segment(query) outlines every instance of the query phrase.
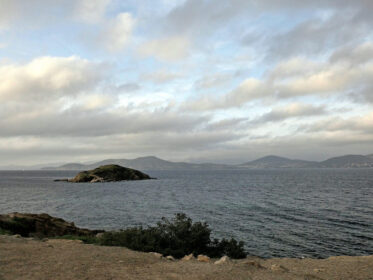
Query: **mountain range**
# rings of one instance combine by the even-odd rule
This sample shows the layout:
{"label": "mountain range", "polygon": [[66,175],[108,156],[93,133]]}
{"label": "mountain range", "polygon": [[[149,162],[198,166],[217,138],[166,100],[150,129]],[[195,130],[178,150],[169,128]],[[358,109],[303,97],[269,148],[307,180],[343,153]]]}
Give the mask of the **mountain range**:
{"label": "mountain range", "polygon": [[142,170],[211,170],[234,169],[249,169],[272,168],[373,168],[373,154],[369,155],[346,155],[338,157],[334,157],[321,162],[292,159],[271,155],[241,164],[235,165],[221,164],[205,163],[199,164],[195,163],[177,162],[173,162],[161,159],[153,156],[141,157],[134,159],[108,159],[90,164],[70,163],[55,167],[44,167],[43,170],[87,170],[95,168],[102,165],[111,164],[116,164],[127,167]]}

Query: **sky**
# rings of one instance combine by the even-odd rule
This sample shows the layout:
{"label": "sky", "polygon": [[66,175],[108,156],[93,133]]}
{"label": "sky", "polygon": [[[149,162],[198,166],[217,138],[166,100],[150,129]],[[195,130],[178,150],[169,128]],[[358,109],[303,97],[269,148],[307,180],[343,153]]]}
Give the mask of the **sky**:
{"label": "sky", "polygon": [[152,155],[175,161],[231,163],[240,163],[270,154],[310,160],[324,160],[330,157],[346,154],[373,154],[373,16],[373,1],[369,0],[229,0],[145,0],[141,1],[97,0],[0,0],[0,165],[34,164],[56,162],[86,162],[111,158],[132,158]]}

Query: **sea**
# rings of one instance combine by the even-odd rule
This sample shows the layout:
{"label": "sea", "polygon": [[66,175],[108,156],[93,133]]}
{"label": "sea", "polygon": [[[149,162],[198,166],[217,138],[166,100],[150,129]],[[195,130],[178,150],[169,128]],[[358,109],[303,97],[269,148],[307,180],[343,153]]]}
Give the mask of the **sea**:
{"label": "sea", "polygon": [[323,258],[339,255],[373,255],[373,169],[256,169],[254,170],[236,170],[152,171],[146,172],[157,180],[113,182],[109,183],[77,184],[52,181],[56,179],[73,177],[78,171],[0,171],[0,213],[18,212],[39,213],[47,213],[74,222],[77,226],[94,229],[116,230],[127,227],[155,225],[162,217],[171,218],[177,213],[184,213],[195,221],[206,221],[212,230],[212,237],[221,238],[233,238],[244,241],[248,254],[266,258],[273,257],[304,257]]}

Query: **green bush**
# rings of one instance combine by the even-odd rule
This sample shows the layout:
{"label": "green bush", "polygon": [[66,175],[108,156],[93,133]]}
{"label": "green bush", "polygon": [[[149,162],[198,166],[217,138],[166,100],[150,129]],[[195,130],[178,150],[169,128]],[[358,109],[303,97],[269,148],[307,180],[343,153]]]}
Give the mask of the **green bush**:
{"label": "green bush", "polygon": [[212,241],[210,237],[211,231],[207,223],[194,222],[183,213],[179,213],[171,220],[164,218],[153,227],[144,228],[140,227],[135,227],[126,229],[116,232],[106,232],[99,238],[98,243],[102,245],[113,246],[123,246],[135,250],[147,252],[158,252],[164,255],[171,255],[177,258],[180,258],[191,253],[195,255],[204,254],[213,257],[219,257],[226,255],[232,258],[242,258],[246,257],[246,253],[243,248],[244,244],[233,239],[229,240],[223,239],[220,242],[217,238]]}

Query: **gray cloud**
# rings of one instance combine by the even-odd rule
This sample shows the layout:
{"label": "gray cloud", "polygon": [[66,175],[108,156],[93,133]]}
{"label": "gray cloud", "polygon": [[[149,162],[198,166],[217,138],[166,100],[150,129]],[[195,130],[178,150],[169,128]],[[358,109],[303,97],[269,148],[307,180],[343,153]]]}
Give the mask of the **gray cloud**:
{"label": "gray cloud", "polygon": [[369,62],[373,59],[373,43],[369,42],[356,46],[357,45],[342,47],[344,48],[340,48],[333,53],[330,58],[330,62],[332,63],[339,62],[339,61],[346,62],[353,66],[358,65]]}
{"label": "gray cloud", "polygon": [[[275,35],[274,38],[270,38],[271,42],[268,52],[269,59],[278,58],[283,59],[290,56],[303,55],[307,54],[310,55],[322,54],[332,48],[339,47],[346,44],[350,45],[359,42],[366,37],[367,33],[371,31],[371,26],[366,24],[364,21],[355,21],[355,15],[352,16],[347,14],[345,14],[342,18],[339,13],[325,20],[318,18],[306,21],[299,24],[289,31],[283,34]],[[263,42],[268,44],[268,41]]]}
{"label": "gray cloud", "polygon": [[199,79],[195,81],[194,86],[197,90],[204,89],[208,89],[220,87],[227,83],[230,79],[232,79],[234,75],[226,73],[218,73],[214,74],[206,75]]}
{"label": "gray cloud", "polygon": [[340,55],[347,50],[343,48],[332,53],[327,61],[323,62],[317,62],[307,59],[298,57],[283,61],[273,66],[261,79],[257,78],[248,78],[240,83],[236,88],[223,95],[217,96],[204,95],[196,100],[190,100],[183,106],[188,110],[202,111],[205,110],[217,110],[227,108],[241,107],[248,103],[256,101],[275,100],[290,100],[294,98],[309,96],[349,96],[353,95],[355,101],[363,100],[363,102],[371,102],[371,91],[373,84],[372,78],[373,70],[373,64],[371,59],[361,59],[370,55],[371,49],[370,44],[364,44],[353,47],[349,58],[341,59]]}
{"label": "gray cloud", "polygon": [[226,119],[209,123],[206,127],[206,130],[210,130],[215,131],[224,130],[231,131],[239,129],[247,120],[246,118],[229,118],[231,119]]}
{"label": "gray cloud", "polygon": [[[371,135],[373,132],[373,111],[372,113],[362,116],[348,118],[336,117],[332,117],[318,121],[300,128],[302,130],[308,132],[320,132],[324,131],[329,132],[349,132],[347,131],[359,132],[363,134]],[[347,133],[347,135],[351,133]]]}
{"label": "gray cloud", "polygon": [[8,116],[0,120],[0,129],[2,132],[2,137],[17,136],[44,136],[51,137],[68,136],[73,137],[92,136],[90,137],[128,133],[169,132],[175,132],[192,131],[204,123],[208,121],[209,118],[178,113],[157,111],[153,112],[128,112],[127,108],[119,109],[115,111],[85,110],[81,107],[75,107],[58,113],[54,109],[35,112],[24,113],[14,112],[13,116]]}
{"label": "gray cloud", "polygon": [[137,91],[142,88],[141,87],[138,83],[126,83],[122,84],[116,87],[116,90],[120,92],[132,92]]}
{"label": "gray cloud", "polygon": [[313,116],[321,116],[327,114],[327,110],[326,110],[325,106],[315,106],[308,104],[293,103],[288,105],[284,107],[276,108],[273,109],[269,112],[250,122],[254,123],[277,122],[292,118],[308,117]]}

